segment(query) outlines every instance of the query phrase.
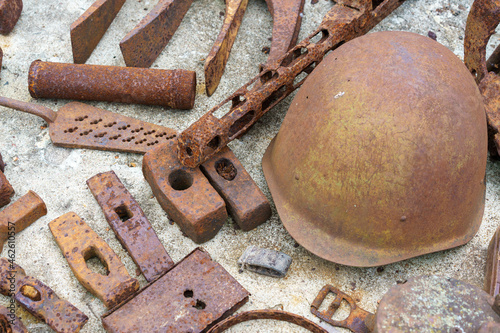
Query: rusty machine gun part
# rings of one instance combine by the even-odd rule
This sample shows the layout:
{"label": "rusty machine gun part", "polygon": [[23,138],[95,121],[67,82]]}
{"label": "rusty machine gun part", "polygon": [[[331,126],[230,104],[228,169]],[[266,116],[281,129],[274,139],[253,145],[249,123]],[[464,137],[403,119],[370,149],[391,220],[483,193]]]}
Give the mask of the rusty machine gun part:
{"label": "rusty machine gun part", "polygon": [[19,318],[15,314],[11,312],[11,308],[15,313],[15,305],[12,303],[9,304],[10,309],[6,307],[0,305],[0,332],[11,333],[29,333],[29,332]]}
{"label": "rusty machine gun part", "polygon": [[122,7],[126,0],[97,0],[71,25],[70,30],[73,58],[75,64],[84,64],[90,56],[97,45]]}
{"label": "rusty machine gun part", "polygon": [[102,101],[166,106],[177,109],[193,109],[196,90],[196,72],[180,69],[172,70],[141,68],[77,64],[71,64],[47,62],[36,60],[31,65],[29,70],[28,83],[31,96],[35,98],[52,98]]}
{"label": "rusty machine gun part", "polygon": [[127,67],[150,67],[170,40],[180,24],[184,16],[192,4],[192,0],[160,0],[158,3],[144,19],[140,21],[138,25],[123,38],[120,43],[120,48]]}
{"label": "rusty machine gun part", "polygon": [[[222,149],[229,142],[245,133],[259,118],[296,89],[302,85],[306,77],[328,52],[336,48],[345,42],[364,34],[388,15],[404,1],[400,0],[386,0],[380,3],[376,8],[372,8],[372,1],[364,0],[351,0],[339,2],[328,12],[317,30],[287,53],[281,57],[276,66],[269,68],[262,72],[224,101],[203,116],[180,134],[178,142],[178,157],[182,164],[191,167],[197,166]],[[220,119],[213,114],[227,104],[231,103],[230,110]]]}
{"label": "rusty machine gun part", "polygon": [[500,78],[498,68],[500,61],[500,46],[496,49],[488,60],[486,60],[486,47],[491,36],[495,33],[495,29],[500,22],[500,2],[493,0],[475,0],[471,7],[467,20],[464,42],[465,53],[464,58],[465,64],[474,76],[484,100],[488,124],[489,147],[490,155],[498,158],[500,154]]}
{"label": "rusty machine gun part", "polygon": [[43,200],[33,191],[30,191],[20,198],[11,205],[0,212],[0,252],[3,248],[4,244],[10,236],[20,232],[35,222],[41,217],[47,215],[47,209]]}
{"label": "rusty machine gun part", "polygon": [[13,29],[17,22],[21,14],[23,6],[22,0],[0,0],[0,34],[6,35],[10,33]]}
{"label": "rusty machine gun part", "polygon": [[48,324],[55,332],[62,333],[79,332],[88,320],[87,316],[66,300],[60,299],[52,289],[33,277],[27,276],[23,268],[13,262],[12,259],[0,258],[0,294],[11,297],[23,306],[29,312],[37,318]]}
{"label": "rusty machine gun part", "polygon": [[500,228],[498,228],[495,233],[490,242],[487,253],[487,258],[485,272],[484,290],[492,296],[497,296],[500,292],[500,277],[499,273],[500,253]]}
{"label": "rusty machine gun part", "polygon": [[148,282],[152,281],[170,269],[174,263],[166,251],[141,208],[113,171],[110,171],[105,173],[101,173],[87,180],[87,185],[104,212],[107,221],[122,245],[128,252]]}
{"label": "rusty machine gun part", "polygon": [[248,301],[249,293],[221,266],[212,260],[208,254],[198,247],[161,277],[144,287],[132,298],[102,316],[102,322],[106,331],[111,333],[140,332],[187,332],[196,333],[203,332],[217,322],[233,313]]}
{"label": "rusty machine gun part", "polygon": [[[2,97],[0,97],[0,105],[36,115],[44,119],[49,125],[49,132],[53,145],[72,148],[82,148],[139,153],[143,154],[153,147],[176,137],[177,132],[172,129],[142,121],[78,102],[70,102],[55,112],[48,108],[43,106]],[[0,174],[0,189],[2,188],[2,174]],[[2,191],[0,190],[0,199]]]}
{"label": "rusty machine gun part", "polygon": [[[76,277],[86,289],[101,300],[107,308],[112,308],[125,300],[135,293],[139,288],[139,282],[135,279],[131,278],[119,258],[109,246],[81,219],[74,212],[65,214],[49,223],[49,227],[60,249]],[[106,268],[106,275],[94,272],[87,266],[86,261],[96,256]]]}

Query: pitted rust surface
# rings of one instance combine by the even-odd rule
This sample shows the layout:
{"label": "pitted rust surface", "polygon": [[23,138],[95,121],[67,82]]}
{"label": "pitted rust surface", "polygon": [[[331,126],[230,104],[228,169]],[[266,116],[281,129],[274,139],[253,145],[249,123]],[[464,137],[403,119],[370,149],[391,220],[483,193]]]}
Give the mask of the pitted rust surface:
{"label": "pitted rust surface", "polygon": [[225,201],[227,209],[232,218],[243,231],[248,231],[253,229],[266,221],[272,215],[270,204],[268,200],[230,149],[226,146],[222,151],[199,166],[201,170],[205,175],[211,184]]}
{"label": "pitted rust surface", "polygon": [[150,67],[171,39],[181,22],[185,14],[192,4],[192,0],[160,0],[150,13],[131,31],[120,41],[120,48],[127,67]]}
{"label": "pitted rust surface", "polygon": [[0,207],[2,207],[10,203],[11,199],[11,198],[15,193],[15,192],[12,186],[7,179],[3,172],[0,172]]}
{"label": "pitted rust surface", "polygon": [[500,277],[499,273],[500,251],[500,229],[497,229],[489,244],[487,255],[485,273],[484,290],[492,296],[497,296],[500,292]]}
{"label": "pitted rust surface", "polygon": [[[87,224],[74,213],[70,212],[56,219],[49,223],[49,227],[56,241],[74,274],[83,286],[102,301],[106,307],[111,308],[117,305],[125,300],[140,288],[137,280],[130,277],[127,271],[117,255],[113,251]],[[107,271],[106,275],[94,272],[87,266],[86,261],[96,256],[105,267]]]}
{"label": "pitted rust surface", "polygon": [[4,35],[8,34],[12,31],[18,20],[21,14],[23,6],[22,0],[0,0],[0,34]]}
{"label": "pitted rust surface", "polygon": [[[0,332],[5,333],[29,333],[25,326],[21,321],[15,314],[15,307],[13,312],[4,306],[0,306]],[[9,306],[16,306],[11,304],[10,302]]]}
{"label": "pitted rust surface", "polygon": [[265,309],[267,310],[256,310],[239,313],[220,322],[207,331],[207,333],[220,333],[225,331],[231,327],[240,323],[253,320],[268,319],[288,322],[302,327],[314,333],[325,333],[329,332],[315,323],[301,316],[291,313],[279,310]]}
{"label": "pitted rust surface", "polygon": [[249,293],[221,266],[212,260],[208,254],[201,249],[197,248],[173,267],[170,271],[138,292],[134,297],[102,316],[102,320],[105,330],[110,333],[141,332],[161,332],[182,333],[189,332],[194,333],[203,332],[213,324],[233,313],[248,301]]}
{"label": "pitted rust surface", "polygon": [[127,250],[138,267],[148,282],[152,281],[170,269],[174,264],[170,257],[161,243],[147,218],[139,205],[125,187],[113,171],[99,174],[87,180],[87,185],[101,207],[108,222],[123,247]]}
{"label": "pitted rust surface", "polygon": [[192,109],[194,104],[196,89],[196,72],[180,69],[172,70],[78,64],[74,64],[47,62],[36,60],[30,65],[28,83],[31,96],[35,98],[49,98],[102,101],[154,105],[159,105],[179,109]]}
{"label": "pitted rust surface", "polygon": [[[404,1],[394,0],[384,1],[374,9],[371,8],[373,1],[362,0],[339,2],[328,12],[317,30],[280,58],[274,65],[266,69],[224,101],[206,114],[180,134],[178,141],[178,157],[182,164],[189,167],[196,167],[218,152],[233,139],[242,135],[263,115],[297,88],[301,86],[307,76],[328,52],[336,48],[345,42],[364,34],[399,6]],[[227,103],[232,103],[230,111],[219,119],[213,114]],[[259,80],[261,84],[254,84]]]}
{"label": "pitted rust surface", "polygon": [[71,148],[82,148],[139,153],[144,153],[155,146],[168,141],[176,137],[177,131],[169,128],[149,123],[78,102],[70,102],[55,112],[43,106],[10,99],[0,96],[0,105],[36,115],[44,119],[49,124],[49,133],[54,145]]}
{"label": "pitted rust surface", "polygon": [[81,64],[86,62],[116,16],[125,2],[125,0],[97,0],[74,22],[72,24],[70,30],[72,48],[74,63]]}
{"label": "pitted rust surface", "polygon": [[245,12],[248,4],[248,0],[227,0],[226,2],[225,17],[223,25],[219,34],[213,46],[206,59],[204,68],[205,74],[206,92],[208,96],[211,96],[216,89],[224,72],[233,44],[235,40]]}
{"label": "pitted rust surface", "polygon": [[182,231],[196,243],[203,243],[213,238],[222,227],[227,217],[226,206],[223,199],[211,185],[199,168],[189,168],[180,164],[176,154],[177,148],[175,140],[159,145],[145,155],[143,161],[143,173],[160,205],[179,226]]}
{"label": "pitted rust surface", "polygon": [[78,333],[88,320],[87,316],[67,301],[59,298],[53,290],[35,278],[30,276],[26,276],[24,269],[7,258],[0,258],[0,293],[13,298],[30,312],[34,316],[48,324],[55,332],[62,333]]}

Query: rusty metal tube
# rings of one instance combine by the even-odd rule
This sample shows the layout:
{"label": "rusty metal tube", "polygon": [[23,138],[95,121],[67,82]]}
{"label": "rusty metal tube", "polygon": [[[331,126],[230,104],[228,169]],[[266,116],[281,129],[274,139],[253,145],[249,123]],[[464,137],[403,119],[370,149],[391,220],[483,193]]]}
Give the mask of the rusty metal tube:
{"label": "rusty metal tube", "polygon": [[126,67],[45,62],[36,59],[30,66],[28,81],[29,91],[33,98],[51,98],[116,102],[166,106],[177,109],[191,109],[194,105],[196,90],[196,72],[179,69],[173,70],[136,68]]}

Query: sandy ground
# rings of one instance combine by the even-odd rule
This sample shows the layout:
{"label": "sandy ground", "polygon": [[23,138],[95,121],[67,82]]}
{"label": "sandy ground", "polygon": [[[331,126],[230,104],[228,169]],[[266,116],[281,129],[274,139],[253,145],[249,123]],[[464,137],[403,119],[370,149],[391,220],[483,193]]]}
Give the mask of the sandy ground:
{"label": "sandy ground", "polygon": [[[49,231],[48,222],[72,210],[83,218],[116,252],[132,276],[136,278],[136,266],[110,230],[99,207],[84,182],[99,172],[114,170],[142,207],[166,249],[176,263],[198,246],[183,235],[176,225],[171,225],[142,176],[142,155],[55,147],[51,142],[46,124],[41,118],[1,107],[0,112],[0,150],[7,164],[6,175],[16,190],[15,200],[32,189],[46,201],[48,214],[16,236],[16,261],[31,275],[46,283],[61,297],[69,301],[91,318],[81,332],[104,332],[99,316],[106,310],[103,304],[83,288],[74,276]],[[273,308],[297,313],[318,322],[309,312],[309,305],[324,284],[334,284],[355,297],[363,308],[373,312],[383,294],[398,281],[422,274],[438,274],[463,280],[478,286],[483,284],[487,246],[498,224],[500,199],[497,194],[500,183],[498,164],[488,162],[487,171],[488,181],[485,212],[482,225],[477,235],[465,246],[377,268],[355,268],[324,261],[296,244],[283,227],[274,207],[272,219],[249,233],[235,230],[231,218],[215,238],[203,245],[213,258],[238,280],[252,295],[242,310]],[[154,123],[182,130],[258,73],[258,64],[267,60],[262,48],[270,45],[272,20],[264,0],[251,0],[249,4],[224,75],[215,94],[209,98],[204,93],[203,64],[223,22],[224,1],[220,0],[195,0],[175,35],[152,67],[172,69],[181,68],[197,71],[199,88],[194,109],[189,111],[173,110],[157,107],[89,102],[89,104]],[[72,62],[69,26],[92,4],[94,0],[24,0],[24,11],[12,34],[0,37],[0,46],[4,52],[0,86],[0,95],[44,105],[56,110],[69,101],[33,100],[28,93],[27,72],[32,61],[37,59],[60,62]],[[373,30],[402,30],[427,35],[428,31],[436,32],[438,41],[463,59],[463,40],[466,19],[471,0],[409,0]],[[260,120],[244,137],[231,143],[231,148],[266,195],[272,200],[261,170],[261,158],[267,146],[278,130],[292,97],[291,96]],[[158,2],[151,0],[128,0],[87,63],[124,66],[118,43]],[[286,279],[277,279],[239,271],[235,262],[249,244],[279,250],[292,256],[293,263]],[[321,0],[313,5],[310,0],[306,0],[300,41],[312,32],[332,5],[330,0]],[[249,327],[258,332],[294,332],[296,327],[273,322],[257,324],[242,324],[233,332],[249,332]],[[19,307],[17,314],[32,332],[52,332],[46,325]],[[0,304],[8,305],[8,298],[0,295]],[[499,44],[495,35],[489,47]],[[143,286],[145,282],[142,276],[137,276]]]}

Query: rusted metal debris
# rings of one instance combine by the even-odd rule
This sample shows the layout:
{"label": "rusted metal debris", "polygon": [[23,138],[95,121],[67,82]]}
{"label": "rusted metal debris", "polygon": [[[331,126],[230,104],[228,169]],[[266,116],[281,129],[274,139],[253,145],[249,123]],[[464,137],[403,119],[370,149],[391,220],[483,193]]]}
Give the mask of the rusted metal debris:
{"label": "rusted metal debris", "polygon": [[192,0],[160,0],[148,15],[131,31],[120,41],[120,48],[127,67],[149,67],[153,63],[170,40],[174,34],[192,3]]}
{"label": "rusted metal debris", "polygon": [[23,6],[22,0],[0,0],[0,34],[6,35],[10,33],[13,29],[17,22],[21,14]]}
{"label": "rusted metal debris", "polygon": [[3,295],[11,297],[22,305],[29,312],[37,318],[48,324],[55,332],[62,333],[79,332],[88,320],[88,317],[66,300],[60,299],[54,291],[40,281],[31,276],[27,276],[23,268],[16,264],[12,259],[0,258],[0,291]]}
{"label": "rusted metal debris", "polygon": [[500,292],[500,277],[499,273],[500,253],[500,229],[497,229],[489,244],[486,263],[485,273],[484,290],[492,296],[497,296]]}
{"label": "rusted metal debris", "polygon": [[226,147],[212,158],[203,163],[200,168],[211,184],[224,200],[229,213],[237,224],[243,231],[247,231],[251,230],[265,222],[272,214],[270,204],[268,200],[231,150]]}
{"label": "rusted metal debris", "polygon": [[2,207],[10,203],[11,199],[11,198],[15,193],[15,192],[12,186],[7,179],[3,172],[0,172],[0,207]]}
{"label": "rusted metal debris", "polygon": [[282,252],[261,248],[254,246],[249,246],[238,260],[237,263],[240,268],[261,274],[273,277],[281,278],[285,277],[292,262],[292,258],[288,255]]}
{"label": "rusted metal debris", "polygon": [[[139,288],[139,284],[137,280],[130,277],[127,271],[119,258],[109,246],[81,219],[74,212],[65,214],[49,223],[49,227],[60,249],[67,261],[75,276],[86,289],[97,297],[104,303],[106,307],[111,308],[119,304],[135,293]],[[94,272],[88,267],[86,261],[94,257],[98,258],[106,269],[106,275]]]}
{"label": "rusted metal debris", "polygon": [[[49,133],[54,145],[71,148],[84,148],[139,153],[144,153],[155,146],[168,141],[176,137],[177,131],[172,129],[138,120],[78,102],[70,102],[55,112],[45,106],[14,100],[0,96],[0,105],[36,115],[44,119],[49,125]],[[0,175],[0,186],[2,183],[2,175]],[[0,199],[2,192],[0,189]]]}
{"label": "rusted metal debris", "polygon": [[[352,298],[338,289],[330,285],[325,285],[320,291],[311,305],[311,313],[333,326],[346,328],[356,333],[367,333],[372,332],[375,324],[374,319],[375,319],[373,314],[360,308]],[[343,320],[333,320],[332,317],[341,305],[342,301],[346,301],[350,307],[350,312],[347,318]],[[328,306],[327,310],[320,312],[319,310],[326,297],[330,292],[336,295],[333,302]]]}
{"label": "rusted metal debris", "polygon": [[249,0],[227,0],[226,2],[225,19],[221,30],[214,44],[205,61],[205,76],[206,92],[208,96],[211,96],[216,89],[224,72],[227,61],[240,26]]}
{"label": "rusted metal debris", "polygon": [[147,218],[139,205],[125,187],[113,171],[110,171],[105,173],[101,173],[87,180],[87,185],[101,207],[108,222],[121,244],[128,252],[148,282],[152,281],[170,269],[174,264],[172,260],[161,243]]}
{"label": "rusted metal debris", "polygon": [[212,260],[208,254],[198,247],[186,257],[175,265],[171,270],[161,277],[143,288],[132,298],[102,316],[102,322],[106,331],[111,333],[140,332],[188,332],[195,333],[202,332],[218,321],[230,315],[247,302],[249,294],[224,268]]}
{"label": "rusted metal debris", "polygon": [[41,217],[47,214],[47,209],[43,200],[33,191],[30,191],[20,198],[11,205],[0,212],[0,251],[3,249],[4,243],[8,240],[10,236],[17,234],[35,222]]}
{"label": "rusted metal debris", "polygon": [[9,309],[3,306],[0,306],[0,332],[5,333],[29,333],[25,326],[21,321],[15,314],[15,305],[10,303],[11,308]]}
{"label": "rusted metal debris", "polygon": [[0,47],[0,72],[2,68],[3,55],[3,51]]}
{"label": "rusted metal debris", "polygon": [[314,333],[325,333],[329,332],[315,323],[301,316],[291,313],[279,310],[265,309],[267,310],[256,310],[239,313],[220,322],[207,331],[207,333],[220,333],[225,331],[229,328],[240,323],[247,321],[263,319],[268,319],[288,322],[302,327]]}
{"label": "rusted metal debris", "polygon": [[74,63],[79,64],[84,64],[90,56],[97,45],[118,13],[125,2],[125,0],[97,0],[74,22],[72,24],[70,30]]}
{"label": "rusted metal debris", "polygon": [[28,81],[30,94],[35,98],[52,98],[116,102],[166,106],[177,109],[192,109],[194,104],[196,89],[196,72],[179,69],[173,70],[93,65],[45,62],[37,60],[30,65]]}
{"label": "rusted metal debris", "polygon": [[226,206],[223,199],[211,185],[199,168],[187,168],[179,163],[176,152],[176,141],[173,141],[156,146],[145,155],[143,161],[143,173],[160,205],[177,224],[184,233],[195,242],[199,244],[207,241],[214,237],[222,227],[227,217]]}
{"label": "rusted metal debris", "polygon": [[[5,164],[2,157],[1,152],[0,155],[0,171],[3,173],[5,170]],[[1,62],[0,65],[1,67]]]}
{"label": "rusted metal debris", "polygon": [[[178,142],[178,158],[184,166],[196,167],[218,152],[233,139],[240,136],[265,113],[296,89],[301,86],[307,76],[329,51],[335,49],[345,42],[364,34],[400,5],[404,1],[396,0],[390,0],[380,3],[374,10],[371,5],[376,2],[365,0],[350,0],[337,3],[326,15],[318,29],[307,38],[280,58],[276,65],[268,68],[194,123],[180,135]],[[229,111],[220,119],[213,114],[228,103],[232,103]]]}

